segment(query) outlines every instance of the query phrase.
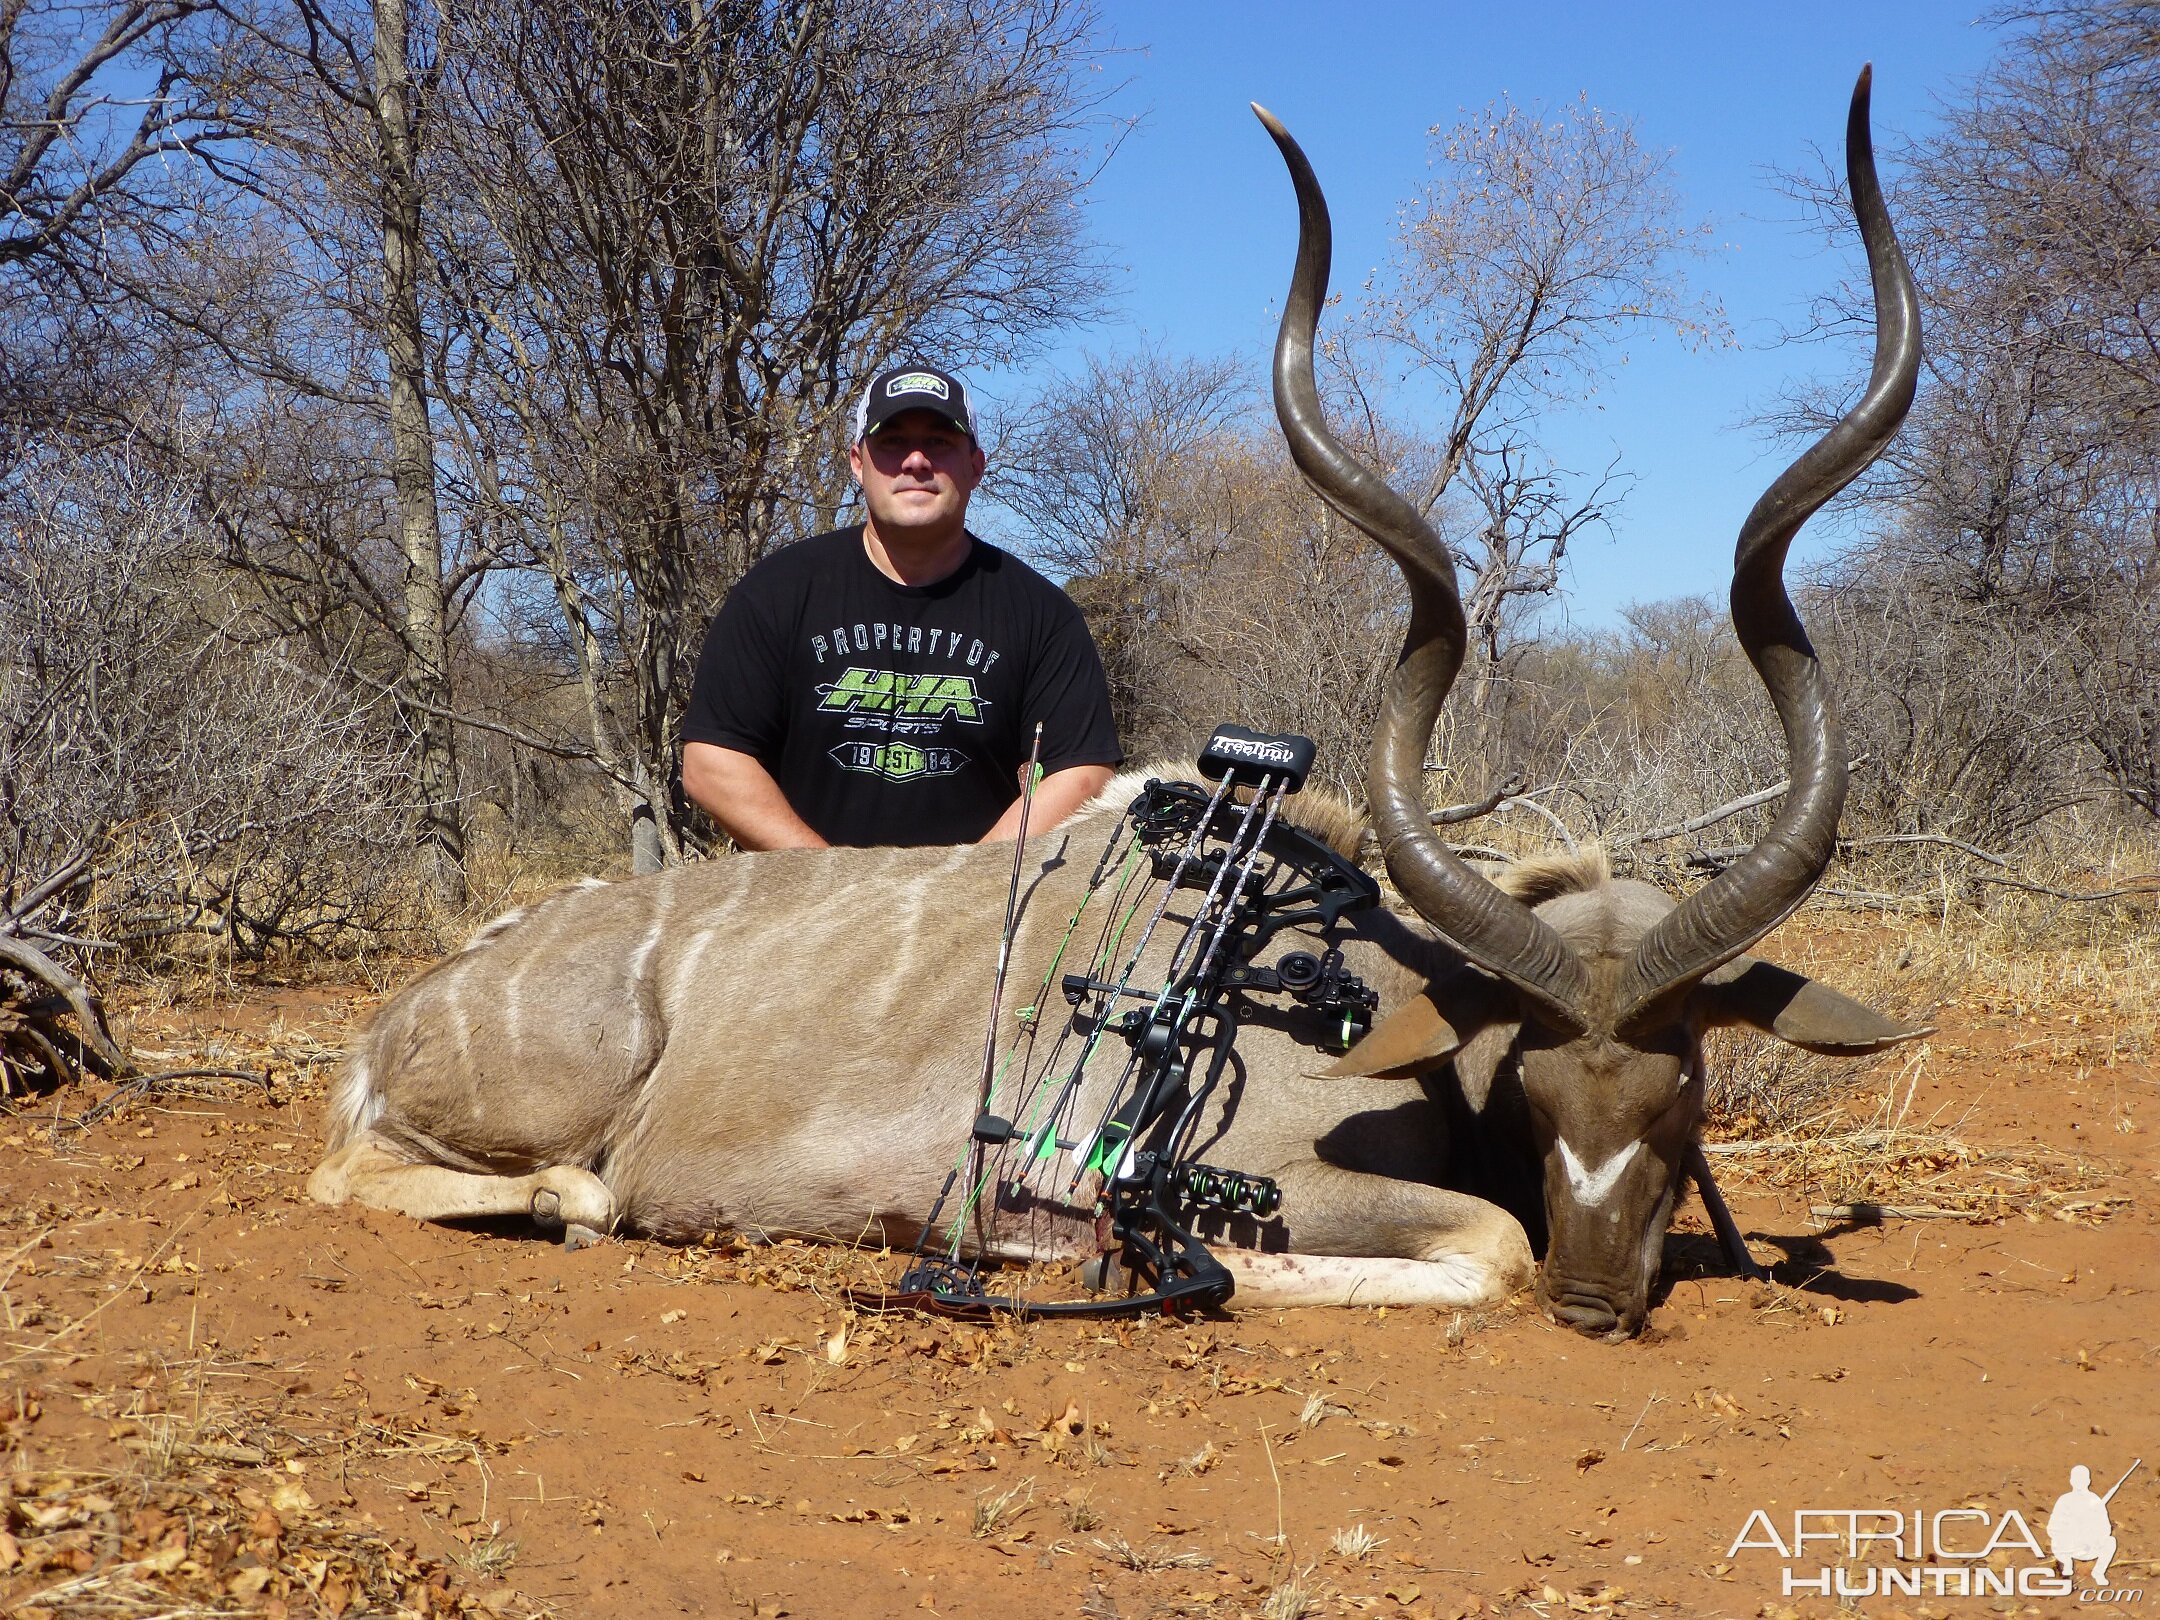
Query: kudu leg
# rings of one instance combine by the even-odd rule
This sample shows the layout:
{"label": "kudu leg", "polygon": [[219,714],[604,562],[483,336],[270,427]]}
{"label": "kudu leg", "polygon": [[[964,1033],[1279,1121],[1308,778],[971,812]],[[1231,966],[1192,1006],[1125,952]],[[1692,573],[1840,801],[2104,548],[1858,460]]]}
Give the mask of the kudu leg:
{"label": "kudu leg", "polygon": [[1502,1209],[1470,1195],[1313,1162],[1279,1174],[1296,1253],[1260,1253],[1223,1247],[1213,1251],[1235,1278],[1234,1306],[1389,1305],[1479,1308],[1497,1305],[1533,1280],[1535,1260],[1520,1224]]}
{"label": "kudu leg", "polygon": [[333,1205],[351,1202],[427,1220],[518,1215],[564,1229],[566,1247],[576,1248],[598,1240],[614,1225],[614,1199],[606,1184],[588,1170],[557,1164],[520,1177],[469,1172],[431,1164],[415,1164],[402,1159],[369,1132],[324,1160],[309,1180],[308,1191],[317,1202]]}
{"label": "kudu leg", "polygon": [[1235,1309],[1357,1305],[1426,1306],[1476,1310],[1499,1305],[1516,1289],[1503,1281],[1506,1271],[1478,1258],[1454,1255],[1434,1260],[1295,1254],[1263,1254],[1239,1250],[1215,1250],[1214,1255],[1232,1274],[1236,1287],[1231,1303]]}
{"label": "kudu leg", "polygon": [[1763,1282],[1771,1280],[1770,1274],[1755,1261],[1714,1181],[1707,1158],[1699,1142],[1692,1142],[1689,1147],[1686,1162],[1687,1173],[1694,1180],[1698,1193],[1723,1249],[1737,1274],[1748,1280]]}

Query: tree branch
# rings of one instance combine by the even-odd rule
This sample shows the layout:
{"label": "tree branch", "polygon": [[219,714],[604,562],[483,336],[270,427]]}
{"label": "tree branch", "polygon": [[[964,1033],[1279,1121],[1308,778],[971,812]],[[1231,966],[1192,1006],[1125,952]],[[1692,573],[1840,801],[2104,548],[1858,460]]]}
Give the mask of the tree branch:
{"label": "tree branch", "polygon": [[64,999],[79,1028],[79,1039],[111,1073],[124,1073],[133,1068],[108,1031],[96,999],[76,978],[26,942],[0,934],[0,961],[47,986]]}
{"label": "tree branch", "polygon": [[[1669,841],[1712,826],[1744,811],[1780,798],[1790,790],[1789,778],[1729,801],[1686,821],[1614,839],[1610,846],[1615,851],[1632,848],[1647,843]],[[1848,769],[1856,771],[1872,763],[1870,754],[1860,754],[1848,762]],[[1705,851],[1704,856],[1723,852]]]}
{"label": "tree branch", "polygon": [[[1521,771],[1515,771],[1481,799],[1444,807],[1431,812],[1434,825],[1451,825],[1475,819],[1491,813],[1508,800],[1522,793],[1525,779]],[[1430,772],[1445,768],[1437,765],[1429,765],[1425,768]]]}

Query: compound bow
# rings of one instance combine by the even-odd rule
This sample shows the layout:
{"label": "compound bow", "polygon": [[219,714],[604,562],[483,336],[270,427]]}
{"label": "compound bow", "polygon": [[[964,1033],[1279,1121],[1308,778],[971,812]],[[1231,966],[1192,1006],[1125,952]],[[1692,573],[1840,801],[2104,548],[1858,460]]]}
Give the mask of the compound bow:
{"label": "compound bow", "polygon": [[[921,1309],[960,1317],[1007,1313],[1049,1317],[1215,1309],[1232,1297],[1233,1278],[1192,1228],[1204,1211],[1263,1222],[1280,1212],[1283,1192],[1272,1179],[1200,1162],[1188,1155],[1202,1112],[1228,1065],[1247,998],[1283,996],[1325,1017],[1346,1047],[1371,1024],[1378,996],[1345,966],[1334,935],[1344,917],[1378,902],[1377,882],[1279,813],[1306,780],[1316,749],[1308,738],[1219,726],[1197,761],[1203,783],[1150,780],[1113,829],[1066,938],[1114,868],[1113,915],[1142,859],[1162,892],[1116,978],[1108,976],[1124,931],[1119,925],[1094,969],[1058,978],[1081,1051],[1054,1084],[1045,1077],[1027,1099],[1027,1124],[991,1111],[995,1078],[986,1062],[982,1101],[969,1138],[927,1217],[906,1271],[890,1293],[854,1292],[852,1302],[866,1309]],[[1104,1251],[1089,1280],[1105,1284],[1122,1269],[1127,1291],[1111,1297],[1044,1302],[988,1292],[984,1256],[961,1251],[967,1219],[994,1182],[993,1209],[1006,1206],[1062,1159],[1072,1167],[1061,1192],[1072,1199],[1091,1176]],[[1123,1071],[1088,1130],[1065,1137],[1089,1061],[1106,1033],[1129,1048]],[[1153,934],[1181,890],[1203,895],[1153,988],[1133,984]],[[1324,949],[1291,951],[1268,967],[1254,960],[1284,929],[1316,930]],[[966,1164],[969,1189],[936,1247],[932,1243]],[[1042,997],[1021,1016],[1032,1028]],[[1010,943],[1010,907],[999,965]]]}

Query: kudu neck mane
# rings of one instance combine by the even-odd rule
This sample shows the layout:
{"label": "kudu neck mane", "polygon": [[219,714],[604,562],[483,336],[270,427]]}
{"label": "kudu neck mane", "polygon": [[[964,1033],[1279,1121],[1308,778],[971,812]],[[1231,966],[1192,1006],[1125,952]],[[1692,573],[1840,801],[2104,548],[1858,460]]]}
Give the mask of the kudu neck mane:
{"label": "kudu neck mane", "polygon": [[1594,844],[1571,849],[1552,849],[1522,858],[1488,875],[1491,882],[1505,894],[1532,908],[1554,898],[1599,889],[1613,880],[1609,855],[1603,846]]}

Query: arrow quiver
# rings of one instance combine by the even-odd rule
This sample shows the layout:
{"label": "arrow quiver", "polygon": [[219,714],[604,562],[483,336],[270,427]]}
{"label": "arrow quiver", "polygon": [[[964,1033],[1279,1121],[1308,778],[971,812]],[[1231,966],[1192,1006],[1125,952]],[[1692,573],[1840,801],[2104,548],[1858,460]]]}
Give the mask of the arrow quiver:
{"label": "arrow quiver", "polygon": [[[1280,1213],[1284,1194],[1271,1178],[1199,1162],[1188,1154],[1204,1109],[1231,1062],[1240,1020],[1271,1001],[1306,1009],[1321,1028],[1315,1043],[1347,1048],[1371,1024],[1378,996],[1345,967],[1334,937],[1343,917],[1377,903],[1376,881],[1279,813],[1304,782],[1316,750],[1309,738],[1219,727],[1197,760],[1200,782],[1150,780],[1129,806],[1097,863],[1081,911],[1110,885],[1113,920],[1090,966],[1054,977],[1072,1016],[1048,1060],[1000,1111],[994,1085],[894,1294],[854,1299],[865,1308],[921,1308],[959,1315],[1011,1312],[1047,1316],[1211,1309],[1230,1299],[1233,1279],[1192,1228],[1204,1216],[1256,1226]],[[1124,1279],[1125,1293],[1108,1298],[1042,1303],[987,1293],[980,1258],[961,1256],[961,1233],[987,1194],[990,1216],[1041,1199],[1080,1205],[1091,1187],[1105,1251],[1090,1280]],[[1075,1117],[1089,1061],[1117,1051],[1126,1051],[1118,1081],[1088,1119]],[[1141,967],[1153,934],[1182,898],[1190,908],[1164,966]],[[1319,950],[1295,949],[1264,965],[1258,959],[1285,929],[1313,934]],[[1125,935],[1146,891],[1132,882],[1141,872],[1161,888],[1146,924],[1128,946]],[[963,1163],[980,1166],[958,1212],[939,1230]]]}

